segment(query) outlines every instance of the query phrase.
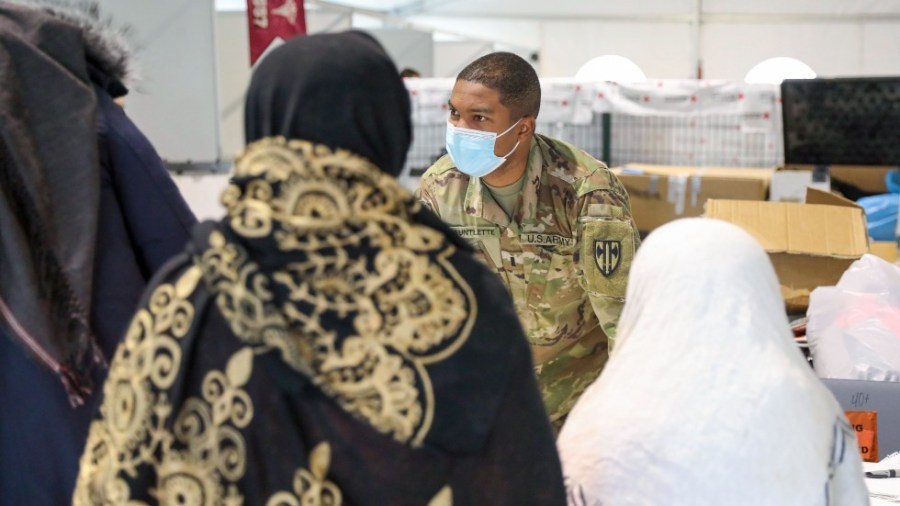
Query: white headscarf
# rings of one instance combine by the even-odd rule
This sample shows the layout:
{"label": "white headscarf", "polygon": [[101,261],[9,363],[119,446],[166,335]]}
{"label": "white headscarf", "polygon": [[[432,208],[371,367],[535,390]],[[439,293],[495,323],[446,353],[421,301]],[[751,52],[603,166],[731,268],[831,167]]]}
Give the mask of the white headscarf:
{"label": "white headscarf", "polygon": [[835,399],[815,375],[793,342],[776,278],[766,253],[748,233],[722,221],[686,218],[664,226],[651,235],[639,251],[631,269],[626,305],[619,324],[617,348],[599,379],[587,389],[571,413],[557,441],[572,505],[850,505],[869,504],[855,437]]}

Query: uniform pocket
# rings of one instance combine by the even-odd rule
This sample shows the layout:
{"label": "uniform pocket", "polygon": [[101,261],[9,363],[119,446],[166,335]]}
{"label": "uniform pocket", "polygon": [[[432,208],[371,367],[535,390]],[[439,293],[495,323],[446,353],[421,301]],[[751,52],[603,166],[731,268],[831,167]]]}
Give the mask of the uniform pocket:
{"label": "uniform pocket", "polygon": [[572,253],[556,253],[554,252],[549,254],[548,267],[546,277],[546,284],[544,288],[543,295],[545,299],[553,301],[553,305],[557,307],[563,306],[574,300],[580,300],[582,289],[577,282],[577,274]]}
{"label": "uniform pocket", "polygon": [[579,320],[578,307],[584,297],[583,289],[578,285],[573,256],[574,248],[554,248],[538,247],[527,253],[534,256],[529,270],[527,292],[527,309],[533,319],[534,328],[529,331],[533,344],[538,344],[543,346],[555,344],[574,331]]}

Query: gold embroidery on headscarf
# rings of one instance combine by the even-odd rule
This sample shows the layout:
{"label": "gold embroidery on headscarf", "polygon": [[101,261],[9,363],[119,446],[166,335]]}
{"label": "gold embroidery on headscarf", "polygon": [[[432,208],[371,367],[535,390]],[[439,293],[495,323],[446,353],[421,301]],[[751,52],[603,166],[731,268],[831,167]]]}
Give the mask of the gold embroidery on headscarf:
{"label": "gold embroidery on headscarf", "polygon": [[444,487],[432,498],[428,504],[428,506],[452,506],[453,502],[453,498],[452,491],[451,487],[448,485]]}
{"label": "gold embroidery on headscarf", "polygon": [[322,442],[313,449],[309,457],[309,470],[300,468],[295,474],[293,485],[294,491],[290,492],[282,491],[275,494],[266,502],[266,506],[341,506],[343,503],[341,491],[334,483],[326,480],[331,460],[331,448],[327,442]]}
{"label": "gold embroidery on headscarf", "polygon": [[[344,409],[405,444],[420,445],[430,429],[434,412],[434,397],[426,365],[447,359],[467,341],[476,316],[475,294],[448,260],[455,250],[437,230],[411,223],[409,216],[420,208],[418,202],[392,179],[365,160],[350,153],[307,142],[273,138],[253,143],[236,163],[235,179],[253,177],[243,191],[233,183],[222,196],[231,229],[248,240],[271,234],[282,252],[304,252],[304,260],[289,263],[269,278],[238,244],[228,242],[220,232],[210,234],[210,247],[198,260],[208,284],[215,289],[217,304],[236,335],[251,344],[278,348],[287,364],[306,375],[337,400]],[[326,312],[352,323],[354,334],[341,340],[322,320]],[[373,258],[353,258],[348,249],[366,242],[375,252]],[[288,300],[277,308],[272,295],[275,285],[288,291]]]}
{"label": "gold embroidery on headscarf", "polygon": [[[233,185],[222,195],[235,231],[248,238],[273,234],[283,250],[303,249],[308,259],[287,266],[270,280],[265,279],[240,246],[228,243],[220,232],[211,234],[209,250],[173,283],[160,284],[134,318],[112,362],[98,419],[92,423],[75,491],[74,504],[146,504],[133,498],[129,481],[141,475],[155,477],[149,496],[160,503],[239,505],[245,501],[236,485],[246,471],[246,443],[240,432],[252,422],[254,407],[244,387],[253,375],[253,347],[244,347],[231,356],[224,371],[212,370],[205,375],[199,396],[189,398],[175,411],[168,395],[182,369],[181,341],[194,325],[195,309],[189,299],[204,276],[216,294],[218,306],[236,334],[249,345],[278,348],[287,363],[306,374],[350,412],[401,441],[419,445],[431,427],[435,401],[426,366],[450,357],[469,337],[476,315],[474,294],[448,260],[455,250],[438,231],[408,221],[419,205],[392,180],[358,157],[307,143],[270,140],[250,147],[238,168],[238,175],[265,171],[263,180],[252,182],[245,193]],[[325,480],[331,452],[318,449],[310,456],[311,470],[304,474],[305,484],[316,482],[321,498],[341,498],[337,486]],[[351,319],[356,334],[340,342],[319,318],[327,310]],[[350,257],[345,248],[366,239],[378,252],[370,264]],[[278,309],[274,307],[270,281],[289,290],[291,302]],[[273,197],[273,182],[284,182],[289,196]],[[449,501],[449,488],[435,498]],[[302,180],[319,173],[317,184]],[[299,499],[309,489],[294,487]]]}
{"label": "gold embroidery on headscarf", "polygon": [[195,290],[201,277],[200,269],[191,266],[174,284],[162,284],[154,290],[145,309],[138,312],[114,358],[104,390],[104,400],[100,409],[101,418],[92,423],[85,451],[81,459],[79,476],[74,498],[74,505],[103,504],[145,504],[133,499],[127,478],[136,478],[141,467],[150,465],[157,480],[149,492],[160,504],[190,504],[195,505],[240,504],[243,500],[235,484],[244,475],[246,446],[239,430],[246,427],[253,418],[253,403],[243,387],[251,378],[253,363],[253,348],[244,347],[231,356],[224,371],[213,370],[207,373],[201,387],[201,397],[190,397],[180,408],[171,428],[167,428],[173,409],[166,392],[172,386],[181,369],[182,354],[179,340],[186,336],[193,322],[194,308],[187,299]]}

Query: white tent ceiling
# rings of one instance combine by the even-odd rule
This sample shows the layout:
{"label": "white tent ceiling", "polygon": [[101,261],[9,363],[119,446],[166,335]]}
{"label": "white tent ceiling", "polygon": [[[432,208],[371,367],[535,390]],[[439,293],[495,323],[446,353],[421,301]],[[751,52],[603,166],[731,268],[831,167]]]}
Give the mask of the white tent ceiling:
{"label": "white tent ceiling", "polygon": [[579,19],[619,17],[666,18],[693,16],[699,11],[704,15],[765,15],[783,17],[794,15],[817,15],[827,17],[838,17],[859,15],[878,16],[886,14],[900,16],[900,1],[896,0],[727,0],[562,0],[551,2],[539,0],[328,0],[332,3],[354,8],[372,10],[396,16],[426,15],[480,17],[496,17],[508,19],[536,18],[547,20],[575,17]]}
{"label": "white tent ceiling", "polygon": [[[650,78],[690,78],[699,75],[716,79],[742,80],[751,67],[770,57],[793,57],[809,65],[819,76],[878,75],[900,75],[900,0],[468,0],[303,0],[314,21],[314,30],[404,28],[435,33],[435,77],[449,77],[465,62],[488,50],[509,50],[525,56],[534,55],[541,76],[549,77],[573,76],[586,61],[601,55],[621,55],[635,62]],[[215,0],[220,10],[244,8],[247,0]]]}

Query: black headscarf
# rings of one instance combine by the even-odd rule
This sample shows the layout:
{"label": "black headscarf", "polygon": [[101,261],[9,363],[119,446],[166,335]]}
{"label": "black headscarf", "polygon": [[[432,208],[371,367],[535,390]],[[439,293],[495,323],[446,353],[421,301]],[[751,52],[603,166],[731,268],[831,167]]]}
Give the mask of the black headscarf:
{"label": "black headscarf", "polygon": [[402,170],[412,137],[409,96],[393,62],[375,39],[361,32],[350,31],[336,34],[320,34],[292,39],[273,51],[261,61],[253,76],[249,89],[245,113],[245,131],[248,144],[265,137],[282,136],[288,139],[301,139],[335,148],[343,148],[364,157],[386,173],[396,176]]}
{"label": "black headscarf", "polygon": [[100,184],[95,124],[96,102],[87,65],[83,30],[37,10],[0,3],[0,327],[42,363],[60,375],[74,403],[78,404],[88,392],[90,366],[98,356],[89,323]]}
{"label": "black headscarf", "polygon": [[371,39],[359,33],[299,37],[272,53],[253,77],[247,113],[248,147],[235,163],[234,178],[221,197],[228,215],[219,222],[198,225],[186,256],[157,273],[109,370],[99,419],[92,424],[73,504],[138,501],[161,502],[272,504],[450,504],[541,505],[565,504],[561,472],[525,338],[508,294],[499,279],[474,257],[466,243],[428,211],[388,173],[400,170],[409,144],[409,100],[389,59]]}

